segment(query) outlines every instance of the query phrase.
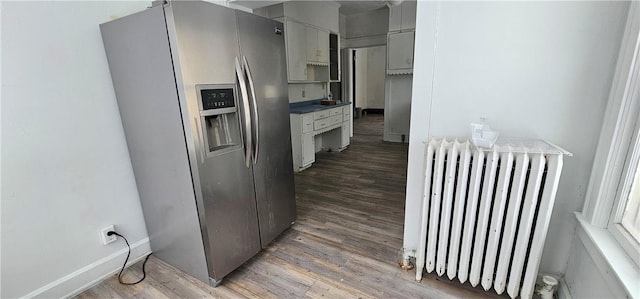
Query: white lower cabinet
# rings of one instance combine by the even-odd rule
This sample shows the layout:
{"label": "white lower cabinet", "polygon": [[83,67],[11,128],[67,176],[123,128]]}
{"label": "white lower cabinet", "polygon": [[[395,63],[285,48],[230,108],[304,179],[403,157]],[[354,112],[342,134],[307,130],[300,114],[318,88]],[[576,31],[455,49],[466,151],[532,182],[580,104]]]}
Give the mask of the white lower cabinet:
{"label": "white lower cabinet", "polygon": [[315,144],[314,137],[315,135],[313,129],[314,121],[312,112],[307,114],[290,114],[290,115],[292,150],[294,170],[297,171],[307,168],[315,161],[315,149],[314,151]]}
{"label": "white lower cabinet", "polygon": [[[292,149],[293,157],[294,171],[299,172],[311,166],[315,161],[315,154],[317,150],[324,149],[334,151],[340,151],[347,147],[350,143],[351,127],[351,105],[348,105],[304,114],[290,114]],[[316,148],[316,138],[318,138],[318,148]]]}
{"label": "white lower cabinet", "polygon": [[345,125],[342,126],[341,131],[342,129],[341,140],[341,148],[343,148],[347,147],[350,143],[350,130],[349,126],[348,126],[345,121]]}
{"label": "white lower cabinet", "polygon": [[307,133],[302,135],[302,147],[301,168],[305,168],[311,165],[315,160],[315,137],[313,133]]}

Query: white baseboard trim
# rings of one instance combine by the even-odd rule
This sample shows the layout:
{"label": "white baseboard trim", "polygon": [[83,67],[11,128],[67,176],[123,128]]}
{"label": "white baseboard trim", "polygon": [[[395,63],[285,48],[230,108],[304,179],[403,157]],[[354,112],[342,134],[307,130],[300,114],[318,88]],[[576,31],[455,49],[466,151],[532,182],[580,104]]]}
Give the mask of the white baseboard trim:
{"label": "white baseboard trim", "polygon": [[[67,275],[45,285],[23,296],[23,298],[43,297],[46,298],[68,298],[77,295],[102,281],[110,276],[118,273],[126,256],[128,249],[125,247],[116,252],[77,270]],[[131,245],[131,255],[130,260],[127,264],[127,267],[137,262],[142,259],[151,252],[149,242],[149,238],[145,238],[132,244]]]}

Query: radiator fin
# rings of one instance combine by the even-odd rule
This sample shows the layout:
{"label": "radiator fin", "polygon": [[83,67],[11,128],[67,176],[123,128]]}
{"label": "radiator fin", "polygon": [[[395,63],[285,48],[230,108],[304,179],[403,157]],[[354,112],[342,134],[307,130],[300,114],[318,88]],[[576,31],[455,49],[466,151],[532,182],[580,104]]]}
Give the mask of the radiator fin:
{"label": "radiator fin", "polygon": [[435,272],[439,277],[445,274],[451,280],[457,278],[462,283],[470,282],[474,286],[481,285],[484,290],[494,289],[499,295],[506,291],[510,297],[531,298],[561,172],[563,155],[567,151],[543,152],[535,149],[500,147],[491,150],[479,149],[469,142],[434,138],[428,142],[425,154],[424,186],[421,213],[419,249],[416,254],[416,279],[421,280],[424,269],[429,273]]}

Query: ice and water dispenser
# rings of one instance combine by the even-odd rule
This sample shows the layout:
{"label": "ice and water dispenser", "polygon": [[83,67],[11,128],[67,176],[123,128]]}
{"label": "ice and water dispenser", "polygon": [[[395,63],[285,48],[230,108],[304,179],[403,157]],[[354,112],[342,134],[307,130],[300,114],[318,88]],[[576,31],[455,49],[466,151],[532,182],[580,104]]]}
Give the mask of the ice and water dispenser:
{"label": "ice and water dispenser", "polygon": [[200,115],[203,135],[203,141],[207,157],[216,156],[242,147],[241,135],[239,126],[238,111],[234,95],[235,89],[232,85],[227,86],[213,85],[198,85],[197,88],[199,100]]}

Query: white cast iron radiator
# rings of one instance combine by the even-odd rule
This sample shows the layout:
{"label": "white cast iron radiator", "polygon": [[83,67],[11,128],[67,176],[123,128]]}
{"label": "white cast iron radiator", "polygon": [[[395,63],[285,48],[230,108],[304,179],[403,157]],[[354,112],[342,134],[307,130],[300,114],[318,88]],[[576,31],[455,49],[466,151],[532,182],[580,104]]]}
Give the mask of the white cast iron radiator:
{"label": "white cast iron radiator", "polygon": [[541,140],[499,139],[492,149],[477,148],[472,143],[443,139],[432,139],[426,144],[425,181],[421,216],[420,243],[416,256],[416,280],[421,281],[424,267],[428,273],[435,271],[440,277],[446,273],[450,280],[456,278],[462,283],[469,281],[474,287],[480,283],[486,291],[493,287],[499,295],[506,290],[511,297],[531,298],[562,168],[563,155],[572,155],[563,149]]}

